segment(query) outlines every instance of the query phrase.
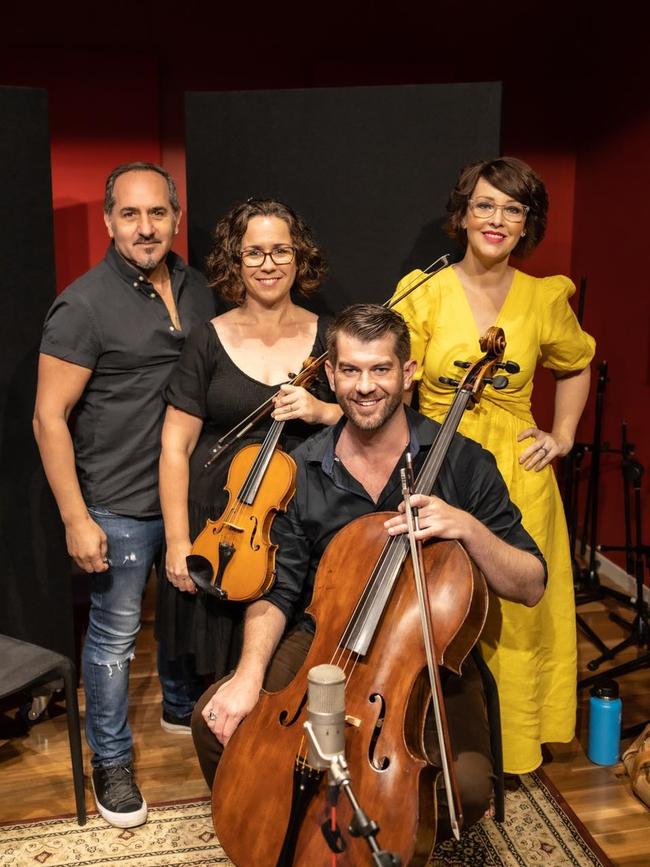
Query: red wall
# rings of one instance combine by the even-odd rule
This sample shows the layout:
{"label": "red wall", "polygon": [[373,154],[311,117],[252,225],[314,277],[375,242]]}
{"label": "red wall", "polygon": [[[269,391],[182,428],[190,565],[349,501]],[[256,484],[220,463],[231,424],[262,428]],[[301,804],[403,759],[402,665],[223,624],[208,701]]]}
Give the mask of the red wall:
{"label": "red wall", "polygon": [[133,74],[133,55],[114,49],[107,49],[111,62],[99,63],[97,50],[79,48],[63,52],[53,49],[43,49],[26,61],[24,52],[14,52],[11,58],[6,57],[2,85],[40,87],[47,88],[50,114],[52,179],[57,287],[59,291],[103,257],[108,241],[103,221],[103,190],[107,175],[118,163],[139,160],[161,162],[159,104],[159,69],[154,55],[139,51],[137,76]]}
{"label": "red wall", "polygon": [[[620,447],[621,421],[628,422],[628,439],[636,445],[636,459],[648,469],[642,480],[644,520],[643,542],[650,544],[650,438],[648,434],[650,415],[650,274],[647,264],[648,239],[645,206],[650,188],[650,104],[639,79],[612,80],[610,76],[585,102],[582,120],[583,134],[577,153],[573,270],[588,277],[585,321],[598,342],[597,360],[607,360],[609,380],[605,393],[602,437],[614,447]],[[603,458],[600,543],[620,545],[623,541],[622,504],[623,500],[619,455],[611,454]],[[623,564],[622,556],[607,553],[609,557]],[[593,396],[587,411],[593,413]]]}

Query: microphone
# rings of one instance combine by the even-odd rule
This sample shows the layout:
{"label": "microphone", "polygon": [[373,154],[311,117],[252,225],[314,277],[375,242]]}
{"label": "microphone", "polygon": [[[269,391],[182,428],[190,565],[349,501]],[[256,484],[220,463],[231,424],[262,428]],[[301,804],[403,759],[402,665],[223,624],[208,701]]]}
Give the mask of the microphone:
{"label": "microphone", "polygon": [[314,768],[331,770],[332,761],[338,757],[344,757],[345,749],[345,675],[342,669],[337,666],[326,664],[322,664],[310,669],[308,673],[308,702],[307,707],[308,719],[315,742],[309,739],[308,756],[309,765]]}

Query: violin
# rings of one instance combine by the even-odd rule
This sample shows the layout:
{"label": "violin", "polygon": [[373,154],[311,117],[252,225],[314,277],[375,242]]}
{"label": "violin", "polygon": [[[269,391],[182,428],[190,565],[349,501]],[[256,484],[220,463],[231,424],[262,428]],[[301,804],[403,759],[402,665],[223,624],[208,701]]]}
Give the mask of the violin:
{"label": "violin", "polygon": [[[254,601],[270,589],[275,575],[275,555],[277,547],[270,542],[271,525],[277,512],[285,510],[295,491],[295,464],[292,458],[277,448],[284,422],[274,422],[261,445],[253,444],[242,448],[232,460],[225,489],[228,494],[227,506],[218,520],[208,520],[193,544],[190,555],[186,559],[189,575],[199,588],[223,601],[240,602]],[[210,467],[225,450],[249,431],[253,425],[271,411],[278,392],[217,441],[205,466]],[[309,358],[289,384],[309,388],[327,357],[327,352],[316,358]],[[425,282],[438,270],[447,266],[449,257],[445,254],[425,269],[424,278],[418,280],[393,302],[387,301],[383,306],[392,307]]]}
{"label": "violin", "polygon": [[[229,497],[223,513],[217,520],[208,520],[193,544],[190,555],[186,558],[189,575],[198,587],[223,601],[246,602],[256,600],[269,589],[274,579],[276,546],[270,540],[271,525],[276,512],[286,509],[295,491],[296,466],[293,459],[277,447],[285,422],[274,421],[261,444],[251,444],[238,451],[230,464],[225,490]],[[309,388],[318,373],[318,368],[310,356],[299,374],[293,380],[293,384]]]}
{"label": "violin", "polygon": [[[305,661],[289,686],[273,695],[263,691],[257,704],[230,739],[219,764],[213,787],[213,823],[222,846],[237,867],[313,867],[329,862],[323,834],[327,781],[322,772],[310,766],[303,724],[306,716],[307,674],[312,667],[326,662],[342,667],[346,678],[345,755],[358,801],[381,829],[382,847],[398,854],[403,864],[427,865],[435,844],[436,826],[435,783],[437,772],[427,757],[422,737],[432,692],[427,676],[427,662],[408,542],[403,536],[388,537],[383,522],[394,513],[370,513],[351,522],[334,536],[319,563],[309,612],[316,622],[316,633]],[[434,627],[434,662],[458,673],[482,630],[487,615],[488,593],[484,578],[458,541],[431,541],[422,546],[421,555],[427,601]],[[502,363],[505,340],[502,329],[492,329],[480,343],[485,355],[475,363],[456,362],[467,370],[448,413],[414,484],[415,493],[431,493],[464,409],[479,400],[484,384],[506,387],[506,377],[491,375]],[[365,842],[344,832],[345,847],[335,862],[343,867],[360,867],[369,861]],[[339,825],[346,828],[352,819],[351,806],[342,802],[337,809]]]}

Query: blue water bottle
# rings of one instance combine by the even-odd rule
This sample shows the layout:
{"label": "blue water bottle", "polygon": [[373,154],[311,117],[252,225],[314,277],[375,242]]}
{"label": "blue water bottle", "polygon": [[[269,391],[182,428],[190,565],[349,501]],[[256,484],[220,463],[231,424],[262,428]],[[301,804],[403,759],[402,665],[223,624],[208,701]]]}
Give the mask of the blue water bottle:
{"label": "blue water bottle", "polygon": [[619,694],[618,684],[611,679],[595,685],[590,689],[589,719],[588,757],[593,762],[600,765],[613,765],[618,762],[620,753],[620,743],[622,708],[622,703]]}

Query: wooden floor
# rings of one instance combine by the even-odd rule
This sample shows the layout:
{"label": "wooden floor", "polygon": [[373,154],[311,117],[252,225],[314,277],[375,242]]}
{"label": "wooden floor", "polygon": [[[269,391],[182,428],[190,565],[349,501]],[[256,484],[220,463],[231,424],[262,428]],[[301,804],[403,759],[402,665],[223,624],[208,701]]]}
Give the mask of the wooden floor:
{"label": "wooden floor", "polygon": [[[585,754],[587,726],[586,704],[588,696],[581,694],[577,738],[569,745],[551,746],[552,759],[544,765],[548,775],[612,861],[626,867],[648,867],[650,863],[650,812],[633,794],[621,765],[610,768],[601,768],[590,763]],[[138,782],[148,803],[154,803],[207,796],[208,792],[195,759],[190,736],[167,734],[160,726],[160,689],[157,681],[152,626],[152,595],[150,586],[146,597],[144,626],[139,637],[136,658],[132,666],[130,716],[135,738]],[[73,813],[74,807],[65,715],[37,723],[26,737],[0,744],[0,823]],[[650,718],[650,672],[646,669],[620,678],[625,726]],[[623,637],[623,630],[608,619],[608,612],[618,608],[608,601],[581,606],[581,613],[592,627],[611,646]],[[581,676],[587,676],[586,662],[596,655],[593,646],[581,636],[579,650]],[[87,784],[87,804],[89,811],[95,809],[92,795]],[[617,663],[634,657],[636,650],[632,650],[617,658]],[[86,771],[90,767],[88,753],[84,743]],[[80,702],[83,710],[83,694],[80,690]]]}

